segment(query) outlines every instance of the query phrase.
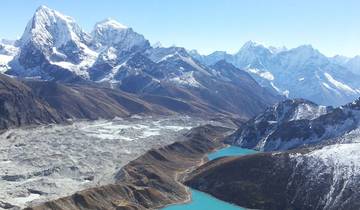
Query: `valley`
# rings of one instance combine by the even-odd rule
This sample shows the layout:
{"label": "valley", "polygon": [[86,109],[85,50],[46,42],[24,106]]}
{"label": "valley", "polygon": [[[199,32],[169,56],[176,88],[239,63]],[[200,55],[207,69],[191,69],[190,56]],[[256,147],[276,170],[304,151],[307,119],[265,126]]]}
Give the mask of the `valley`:
{"label": "valley", "polygon": [[104,120],[75,122],[69,125],[48,125],[33,127],[13,129],[8,130],[0,135],[1,142],[0,151],[0,203],[7,203],[11,205],[23,207],[66,196],[84,189],[114,183],[116,174],[122,167],[143,154],[150,148],[156,149],[182,139],[184,133],[195,127],[209,123],[220,124],[215,122],[184,116],[162,117],[147,117],[135,116],[127,119],[118,118],[111,120]]}

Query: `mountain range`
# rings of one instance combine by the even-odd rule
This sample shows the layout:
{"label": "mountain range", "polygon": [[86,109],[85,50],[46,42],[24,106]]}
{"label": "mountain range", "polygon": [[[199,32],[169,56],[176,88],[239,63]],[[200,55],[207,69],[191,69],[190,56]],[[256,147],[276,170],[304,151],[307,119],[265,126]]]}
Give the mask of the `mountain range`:
{"label": "mountain range", "polygon": [[304,45],[292,49],[269,47],[263,45],[249,40],[236,54],[230,54],[220,51],[215,52],[209,55],[201,55],[195,50],[189,51],[192,56],[204,64],[211,65],[221,60],[225,60],[239,68],[244,70],[251,74],[259,84],[273,91],[291,98],[302,98],[310,100],[323,105],[329,105],[338,106],[349,102],[359,97],[360,93],[360,68],[359,55],[353,58],[349,58],[341,56],[327,57],[310,45]]}
{"label": "mountain range", "polygon": [[[218,51],[208,55],[201,55],[195,50],[189,50],[179,47],[170,47],[152,46],[146,38],[132,29],[112,19],[106,19],[95,24],[94,29],[90,33],[86,32],[71,18],[45,6],[41,6],[36,11],[26,27],[24,32],[20,39],[13,42],[5,40],[0,42],[0,70],[7,74],[26,78],[30,77],[65,82],[78,82],[89,81],[108,84],[108,86],[136,92],[166,92],[166,96],[173,95],[190,98],[184,91],[193,94],[193,89],[208,89],[207,93],[201,93],[202,96],[207,95],[216,98],[213,93],[220,90],[209,90],[199,78],[205,79],[208,85],[210,80],[227,84],[232,78],[224,77],[225,73],[211,67],[223,60],[248,73],[262,86],[266,88],[267,95],[280,95],[291,98],[304,98],[320,104],[338,106],[349,102],[360,96],[360,57],[348,58],[343,56],[327,57],[309,45],[304,45],[293,49],[266,47],[255,42],[249,41],[235,54]],[[138,84],[128,84],[136,78]]]}
{"label": "mountain range", "polygon": [[[193,113],[202,113],[198,110],[205,110],[209,113],[215,113],[223,115],[235,115],[240,118],[248,118],[253,116],[269,105],[281,100],[281,96],[274,94],[262,87],[247,73],[229,64],[221,62],[210,67],[202,64],[194,59],[184,48],[176,47],[152,47],[148,40],[131,28],[123,25],[112,19],[107,19],[95,24],[93,31],[89,33],[82,30],[71,17],[62,14],[45,6],[40,6],[27,25],[25,30],[20,39],[14,42],[2,42],[1,52],[1,69],[3,73],[23,79],[40,80],[71,84],[83,84],[106,87],[127,92],[156,105],[177,107],[177,112],[190,106]],[[250,94],[250,90],[256,90],[255,93]],[[231,72],[226,69],[232,68]]]}

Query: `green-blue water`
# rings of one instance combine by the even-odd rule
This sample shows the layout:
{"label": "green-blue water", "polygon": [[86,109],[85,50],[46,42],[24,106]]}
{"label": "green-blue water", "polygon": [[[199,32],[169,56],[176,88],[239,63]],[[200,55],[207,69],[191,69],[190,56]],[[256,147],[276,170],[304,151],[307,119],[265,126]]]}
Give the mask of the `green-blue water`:
{"label": "green-blue water", "polygon": [[191,188],[192,197],[192,201],[189,203],[173,205],[170,206],[162,209],[166,210],[245,210],[242,208],[223,201],[217,199],[205,193],[192,189]]}
{"label": "green-blue water", "polygon": [[[192,198],[191,202],[183,204],[177,204],[169,206],[162,210],[244,210],[244,208],[239,207],[223,201],[219,200],[208,194],[192,189],[191,190]],[[209,161],[220,157],[229,156],[237,156],[251,154],[255,153],[257,151],[242,148],[238,147],[230,146],[232,147],[227,147],[219,150],[208,155]]]}
{"label": "green-blue water", "polygon": [[219,150],[209,154],[208,157],[209,160],[213,160],[220,157],[232,156],[236,156],[252,154],[256,153],[257,151],[249,149],[245,149],[240,147],[232,146],[231,146]]}

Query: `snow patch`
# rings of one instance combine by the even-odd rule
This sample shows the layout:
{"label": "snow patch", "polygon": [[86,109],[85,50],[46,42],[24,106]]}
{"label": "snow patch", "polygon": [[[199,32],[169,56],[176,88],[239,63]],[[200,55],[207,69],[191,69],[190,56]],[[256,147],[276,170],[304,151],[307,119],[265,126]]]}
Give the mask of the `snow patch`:
{"label": "snow patch", "polygon": [[13,56],[3,55],[0,54],[0,73],[2,73],[6,72],[10,68],[8,64],[9,64],[9,63],[13,58]]}
{"label": "snow patch", "polygon": [[349,93],[360,93],[360,92],[357,92],[359,91],[353,89],[349,86],[334,79],[329,73],[325,72],[324,75],[329,82],[338,89],[342,90]]}
{"label": "snow patch", "polygon": [[307,119],[312,120],[321,116],[327,113],[327,109],[326,106],[312,106],[308,104],[299,104],[296,108],[296,109],[293,116],[292,117],[289,121],[296,120]]}
{"label": "snow patch", "polygon": [[173,82],[177,84],[188,86],[195,87],[200,88],[198,87],[202,87],[202,86],[196,79],[193,74],[195,73],[192,71],[190,72],[186,72],[184,73],[180,76],[172,78],[169,81]]}
{"label": "snow patch", "polygon": [[272,81],[276,78],[274,76],[271,72],[267,71],[263,71],[255,68],[248,68],[247,70],[252,73],[255,74],[256,74],[261,77],[267,80]]}

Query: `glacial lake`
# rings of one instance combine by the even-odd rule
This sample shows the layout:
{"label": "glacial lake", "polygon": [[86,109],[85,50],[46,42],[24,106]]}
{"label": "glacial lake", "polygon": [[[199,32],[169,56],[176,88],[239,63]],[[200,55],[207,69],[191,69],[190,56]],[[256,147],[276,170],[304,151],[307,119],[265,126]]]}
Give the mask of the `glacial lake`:
{"label": "glacial lake", "polygon": [[[192,198],[191,202],[182,204],[176,204],[163,208],[163,210],[246,210],[240,207],[220,200],[208,194],[192,189],[191,190]],[[208,155],[209,161],[220,157],[233,156],[238,156],[256,153],[258,151],[232,146],[218,150]]]}

